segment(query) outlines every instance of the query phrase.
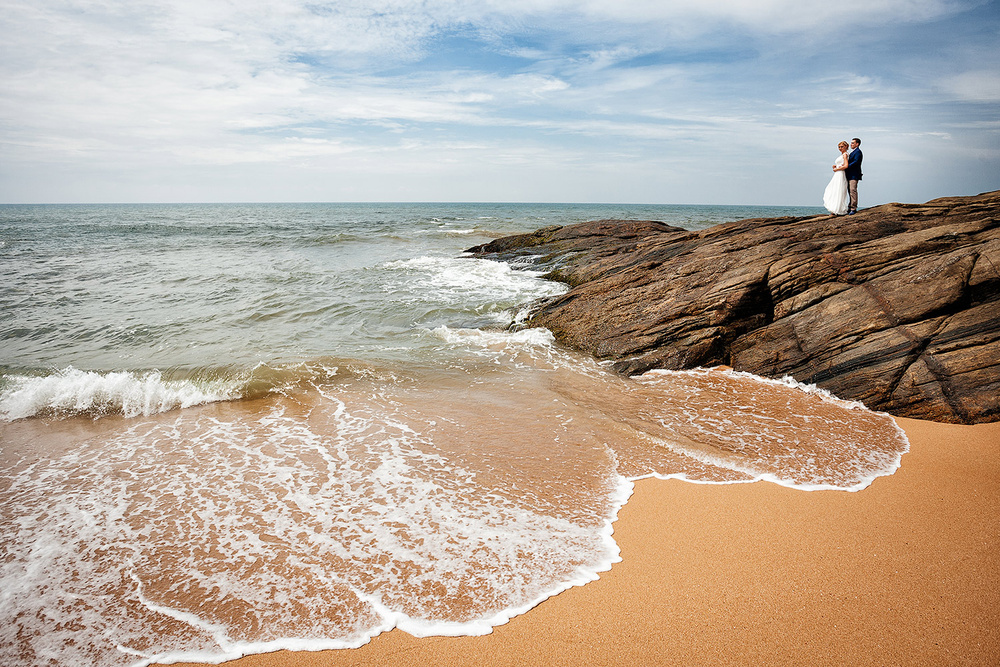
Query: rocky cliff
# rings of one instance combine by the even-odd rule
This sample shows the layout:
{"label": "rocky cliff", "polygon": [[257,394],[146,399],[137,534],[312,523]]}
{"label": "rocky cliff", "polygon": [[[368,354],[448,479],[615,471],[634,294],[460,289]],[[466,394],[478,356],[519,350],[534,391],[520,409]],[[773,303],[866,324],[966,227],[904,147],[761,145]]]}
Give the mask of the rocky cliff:
{"label": "rocky cliff", "polygon": [[530,234],[503,238],[470,250],[475,255],[548,270],[547,277],[570,284],[570,292],[537,305],[527,325],[548,327],[562,343],[613,362],[620,373],[637,374],[653,368],[678,369],[722,365],[768,377],[790,376],[891,414],[956,423],[1000,421],[1000,195],[999,191],[976,196],[937,199],[921,205],[889,204],[864,210],[854,216],[748,219],[693,232],[651,221],[600,221],[542,229]]}

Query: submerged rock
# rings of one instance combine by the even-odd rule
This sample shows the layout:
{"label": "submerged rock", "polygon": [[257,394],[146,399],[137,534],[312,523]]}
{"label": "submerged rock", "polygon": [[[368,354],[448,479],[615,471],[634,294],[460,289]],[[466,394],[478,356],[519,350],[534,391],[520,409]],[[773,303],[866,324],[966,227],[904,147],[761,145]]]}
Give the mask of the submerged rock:
{"label": "submerged rock", "polygon": [[527,325],[548,327],[560,342],[610,361],[619,372],[637,374],[653,368],[676,369],[722,365],[768,377],[788,376],[896,415],[956,423],[1000,421],[1000,195],[999,191],[972,197],[941,198],[920,205],[888,204],[861,211],[856,215],[740,220],[695,233],[653,221],[600,221],[542,229],[530,234],[503,238],[469,250],[476,255],[548,271],[547,277],[570,284],[570,292],[537,305]]}

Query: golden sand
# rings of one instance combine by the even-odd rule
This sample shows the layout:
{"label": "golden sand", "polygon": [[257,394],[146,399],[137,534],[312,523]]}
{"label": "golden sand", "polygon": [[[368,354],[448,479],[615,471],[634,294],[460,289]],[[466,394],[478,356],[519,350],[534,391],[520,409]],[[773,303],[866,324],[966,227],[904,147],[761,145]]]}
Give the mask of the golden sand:
{"label": "golden sand", "polygon": [[483,637],[417,639],[398,630],[383,634],[359,649],[308,653],[279,652],[248,657],[228,664],[243,667],[312,667],[322,665],[464,666],[655,665],[1000,665],[1000,423],[967,427],[899,419],[912,444],[898,472],[857,493],[830,491],[803,492],[765,483],[716,486],[654,480],[642,480],[614,527],[624,560],[595,582],[560,594]]}

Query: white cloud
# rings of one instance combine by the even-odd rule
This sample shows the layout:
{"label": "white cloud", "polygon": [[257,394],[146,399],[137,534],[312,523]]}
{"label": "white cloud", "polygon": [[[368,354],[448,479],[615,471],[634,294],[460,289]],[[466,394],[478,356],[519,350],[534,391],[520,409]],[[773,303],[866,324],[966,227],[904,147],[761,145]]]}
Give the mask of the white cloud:
{"label": "white cloud", "polygon": [[1000,102],[1000,71],[967,71],[950,77],[939,84],[940,88],[946,91],[960,100],[976,102]]}
{"label": "white cloud", "polygon": [[[834,3],[823,0],[700,0],[696,3],[683,0],[479,0],[472,4],[482,7],[484,11],[505,15],[535,16],[556,13],[580,15],[604,22],[677,26],[671,34],[687,31],[703,32],[706,23],[723,23],[744,25],[770,33],[843,25],[846,31],[853,24],[870,24],[874,22],[893,22],[923,21],[951,13],[978,3],[972,0],[843,0]],[[832,40],[838,33],[831,29],[827,34]]]}
{"label": "white cloud", "polygon": [[[821,151],[846,125],[876,128],[884,115],[924,104],[913,85],[849,67],[833,76],[772,73],[767,84],[757,84],[759,69],[814,55],[788,46],[799,38],[833,47],[853,22],[870,28],[944,17],[970,4],[942,0],[848,0],[838,3],[784,0],[705,0],[701,2],[582,0],[340,0],[333,2],[298,0],[7,0],[0,18],[0,150],[4,155],[0,199],[19,200],[28,176],[57,163],[69,173],[127,174],[130,180],[161,178],[164,170],[255,165],[349,171],[351,164],[398,175],[433,160],[459,165],[452,177],[465,180],[481,164],[522,166],[536,159],[549,166],[547,183],[558,183],[558,169],[591,169],[608,177],[601,164],[616,164],[621,172],[669,171],[681,162],[704,175],[755,156],[768,142],[816,141]],[[962,102],[1000,100],[1000,78],[991,70],[964,70],[956,77],[922,88]],[[458,33],[485,45],[479,53],[460,53],[455,65],[418,66],[441,42]],[[724,55],[719,63],[684,54],[716,48]],[[522,170],[504,177],[492,172],[493,183],[511,183]],[[49,178],[37,191],[63,186]],[[674,50],[680,55],[657,61],[657,54]],[[493,59],[512,58],[517,62],[491,65]]]}

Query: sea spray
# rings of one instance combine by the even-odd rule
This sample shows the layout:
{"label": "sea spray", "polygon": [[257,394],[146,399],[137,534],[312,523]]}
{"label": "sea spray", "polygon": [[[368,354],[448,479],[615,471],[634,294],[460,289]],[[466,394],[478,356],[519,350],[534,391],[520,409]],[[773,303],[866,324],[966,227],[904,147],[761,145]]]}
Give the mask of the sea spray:
{"label": "sea spray", "polygon": [[48,375],[38,376],[13,375],[5,377],[4,386],[0,391],[0,418],[11,420],[41,415],[95,415],[118,414],[126,417],[147,416],[169,410],[236,398],[241,394],[239,382],[225,380],[202,382],[164,380],[159,370],[144,373],[116,372],[101,373],[69,367]]}

